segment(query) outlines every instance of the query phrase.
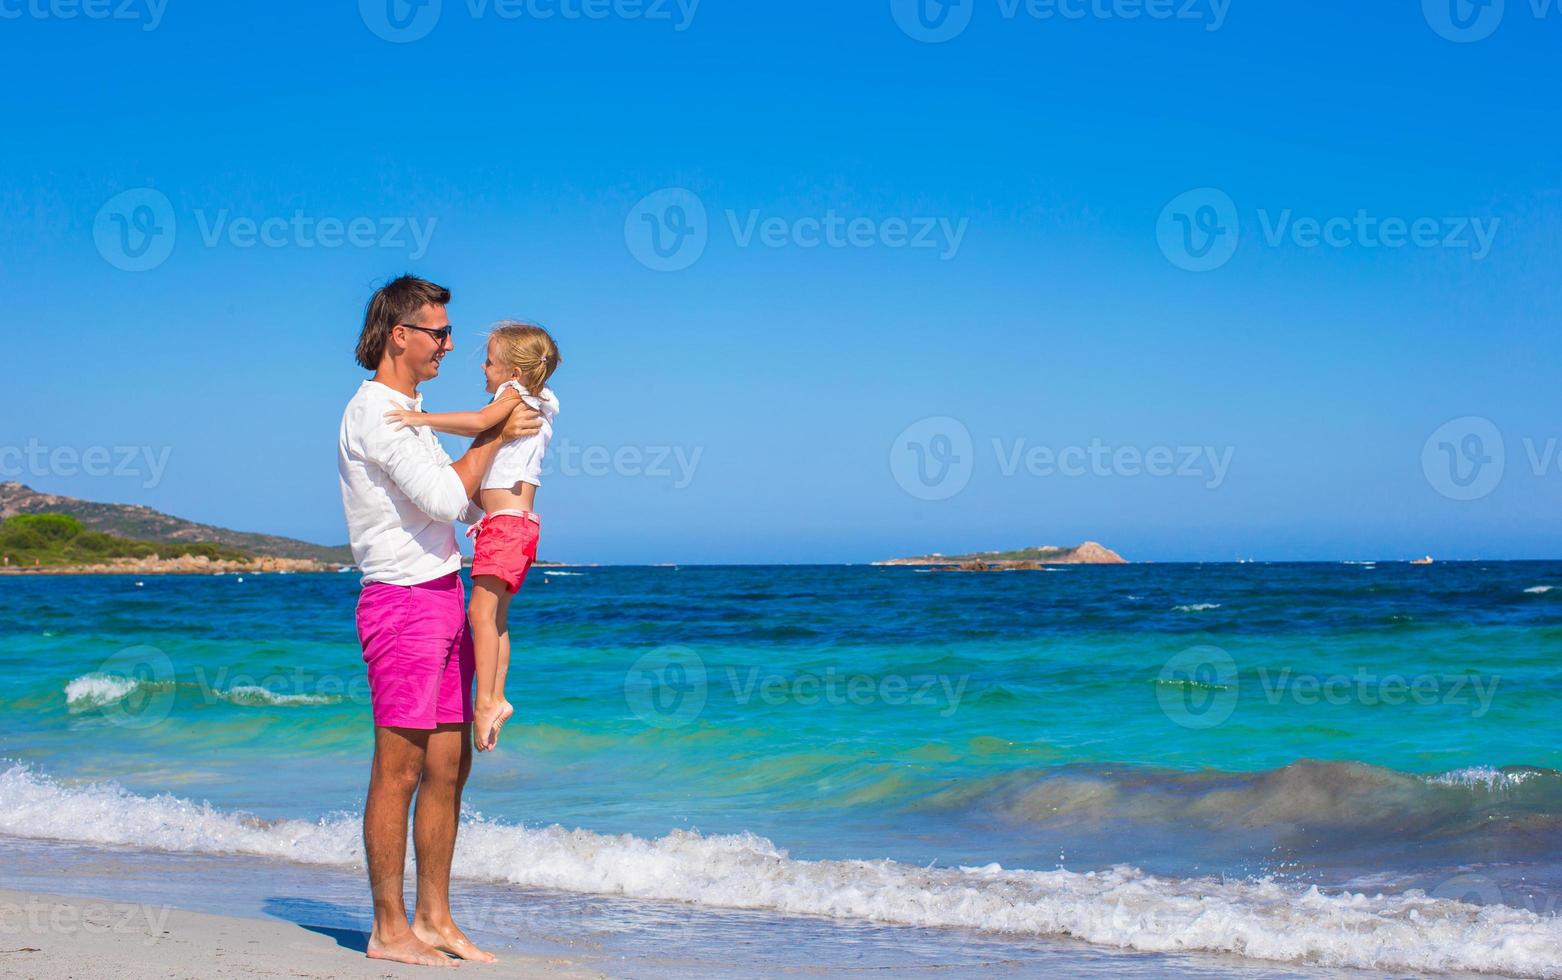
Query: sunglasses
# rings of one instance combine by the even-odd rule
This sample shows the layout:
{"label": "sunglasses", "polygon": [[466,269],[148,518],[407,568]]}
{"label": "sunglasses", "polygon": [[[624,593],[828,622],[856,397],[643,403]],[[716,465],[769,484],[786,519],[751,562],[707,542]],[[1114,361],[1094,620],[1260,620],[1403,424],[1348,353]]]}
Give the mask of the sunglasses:
{"label": "sunglasses", "polygon": [[420,327],[416,325],[403,323],[396,325],[409,329],[415,330],[426,333],[435,339],[441,346],[451,337],[453,330],[453,326],[449,325],[437,329]]}

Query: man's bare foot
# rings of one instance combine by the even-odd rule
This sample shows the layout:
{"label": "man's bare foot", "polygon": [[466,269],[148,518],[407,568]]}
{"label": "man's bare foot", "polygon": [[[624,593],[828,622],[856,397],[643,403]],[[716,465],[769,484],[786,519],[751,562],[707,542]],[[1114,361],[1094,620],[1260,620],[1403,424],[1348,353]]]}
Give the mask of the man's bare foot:
{"label": "man's bare foot", "polygon": [[459,927],[451,922],[442,927],[436,927],[419,919],[415,919],[412,926],[412,931],[417,938],[436,950],[462,959],[480,963],[492,963],[497,961],[497,957],[479,948],[468,939]]}
{"label": "man's bare foot", "polygon": [[474,711],[474,740],[479,751],[489,751],[497,745],[500,731],[504,725],[513,714],[513,706],[506,700],[501,699],[488,706],[479,705]]}
{"label": "man's bare foot", "polygon": [[459,962],[448,957],[432,944],[419,937],[415,929],[391,941],[381,941],[371,932],[366,951],[367,958],[398,962],[414,965],[449,968],[459,966]]}

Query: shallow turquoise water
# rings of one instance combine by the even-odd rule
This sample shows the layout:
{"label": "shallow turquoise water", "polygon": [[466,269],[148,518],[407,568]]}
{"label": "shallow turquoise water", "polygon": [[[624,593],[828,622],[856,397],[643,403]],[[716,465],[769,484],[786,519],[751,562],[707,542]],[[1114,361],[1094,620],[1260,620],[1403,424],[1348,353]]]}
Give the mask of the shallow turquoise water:
{"label": "shallow turquoise water", "polygon": [[[891,858],[912,865],[1091,869],[1125,865],[1168,876],[1215,874],[1403,890],[1478,875],[1480,899],[1554,913],[1562,823],[1561,687],[1562,563],[1459,563],[1424,567],[1346,564],[1076,567],[1041,573],[957,574],[877,567],[585,568],[536,575],[515,607],[510,697],[518,709],[497,753],[479,757],[465,804],[488,820],[657,838],[674,830],[759,835],[803,859]],[[230,812],[312,820],[361,807],[371,733],[367,693],[352,624],[358,581],[348,574],[190,578],[13,578],[0,580],[1,755],[52,787],[115,783],[142,797],[165,792]]]}

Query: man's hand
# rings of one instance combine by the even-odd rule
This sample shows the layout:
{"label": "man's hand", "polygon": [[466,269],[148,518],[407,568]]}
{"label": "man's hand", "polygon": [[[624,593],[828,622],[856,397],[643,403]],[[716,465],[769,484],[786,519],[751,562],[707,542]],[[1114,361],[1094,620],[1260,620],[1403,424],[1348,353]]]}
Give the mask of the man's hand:
{"label": "man's hand", "polygon": [[517,405],[512,411],[502,430],[500,438],[505,442],[534,435],[542,429],[542,417],[540,412],[527,405],[524,400],[519,400]]}

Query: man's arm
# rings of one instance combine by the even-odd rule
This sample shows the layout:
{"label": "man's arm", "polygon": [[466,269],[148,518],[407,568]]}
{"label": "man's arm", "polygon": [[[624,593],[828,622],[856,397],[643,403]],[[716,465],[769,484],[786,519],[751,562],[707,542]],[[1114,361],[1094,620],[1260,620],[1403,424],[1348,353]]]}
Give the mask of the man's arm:
{"label": "man's arm", "polygon": [[540,431],[540,415],[521,400],[501,430],[497,427],[481,436],[461,459],[452,463],[442,451],[432,451],[413,431],[396,428],[377,419],[370,423],[363,443],[366,457],[381,466],[390,478],[422,512],[437,520],[454,521],[465,515],[496,452],[502,442]]}
{"label": "man's arm", "polygon": [[542,429],[542,415],[518,398],[502,428],[495,426],[478,437],[462,457],[450,465],[459,478],[469,500],[475,499],[483,476],[487,471],[499,447],[505,442],[535,434]]}

